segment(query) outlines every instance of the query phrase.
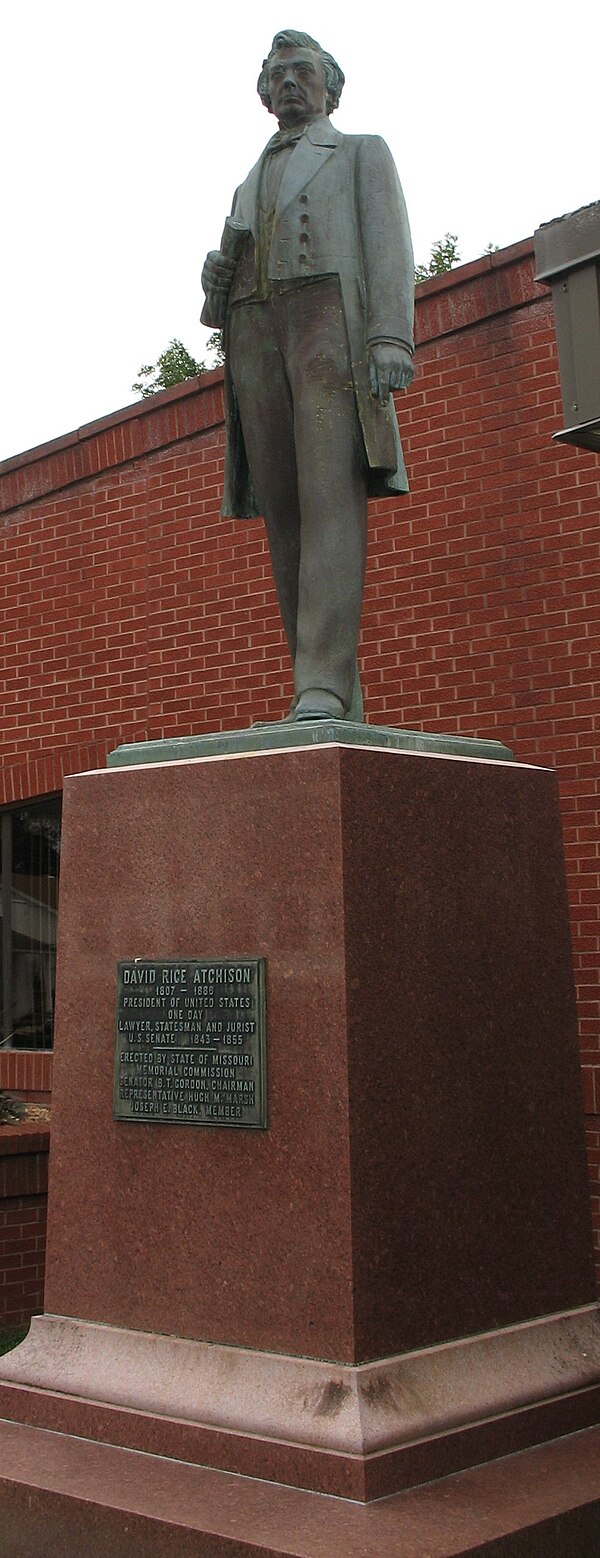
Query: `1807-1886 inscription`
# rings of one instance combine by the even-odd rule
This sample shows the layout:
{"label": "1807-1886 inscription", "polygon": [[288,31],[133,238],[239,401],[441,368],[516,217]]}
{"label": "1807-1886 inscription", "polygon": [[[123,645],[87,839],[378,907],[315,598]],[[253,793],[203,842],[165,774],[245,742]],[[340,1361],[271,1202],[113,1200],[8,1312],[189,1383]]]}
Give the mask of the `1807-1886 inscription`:
{"label": "1807-1886 inscription", "polygon": [[116,1119],[145,1122],[264,1128],[266,1123],[265,998],[264,959],[205,961],[135,960],[118,963],[114,1112]]}

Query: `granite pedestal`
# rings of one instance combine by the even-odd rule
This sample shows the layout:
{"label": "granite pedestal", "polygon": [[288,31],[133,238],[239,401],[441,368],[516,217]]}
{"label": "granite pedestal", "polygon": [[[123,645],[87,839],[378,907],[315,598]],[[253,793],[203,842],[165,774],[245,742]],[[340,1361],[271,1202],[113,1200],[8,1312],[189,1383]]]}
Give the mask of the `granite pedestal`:
{"label": "granite pedestal", "polygon": [[[600,1332],[595,1292],[575,1013],[557,791],[554,774],[512,763],[320,742],[312,745],[110,769],[66,781],[46,1305],[24,1343],[0,1365],[0,1415],[30,1434],[48,1429],[65,1448],[82,1437],[107,1456],[134,1450],[157,1456],[224,1474],[226,1502],[250,1477],[332,1496],[326,1503],[410,1497],[403,1491],[508,1456],[569,1434],[580,1448],[600,1416]],[[268,1129],[251,1130],[121,1121],[112,1116],[116,965],[119,959],[243,959],[266,959]],[[600,1496],[600,1472],[564,1510],[550,1485],[547,1519],[585,1507],[589,1520]],[[260,1552],[305,1551],[273,1544]],[[484,1551],[454,1545],[435,1552]]]}

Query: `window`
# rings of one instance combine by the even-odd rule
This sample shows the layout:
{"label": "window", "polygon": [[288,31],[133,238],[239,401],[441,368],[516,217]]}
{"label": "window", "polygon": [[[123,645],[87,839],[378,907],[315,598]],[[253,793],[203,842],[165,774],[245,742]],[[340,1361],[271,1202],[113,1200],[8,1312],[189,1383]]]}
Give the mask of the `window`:
{"label": "window", "polygon": [[57,906],[60,845],[61,797],[50,797],[41,802],[3,810],[1,814],[1,907],[2,932],[1,999],[2,1027],[0,1042],[4,1047],[26,1049],[49,1049],[53,1041]]}

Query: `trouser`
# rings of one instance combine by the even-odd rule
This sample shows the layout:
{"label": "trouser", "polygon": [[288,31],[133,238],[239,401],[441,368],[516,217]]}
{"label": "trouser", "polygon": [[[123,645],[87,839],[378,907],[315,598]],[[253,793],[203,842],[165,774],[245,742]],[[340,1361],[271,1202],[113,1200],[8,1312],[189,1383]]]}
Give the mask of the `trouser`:
{"label": "trouser", "polygon": [[278,600],[293,664],[296,696],[315,687],[336,694],[348,711],[352,699],[365,567],[367,522],[367,466],[355,399],[345,321],[337,278],[329,278],[291,290],[277,292],[265,302],[235,305],[231,310],[228,347],[230,368],[255,495],[265,521]]}

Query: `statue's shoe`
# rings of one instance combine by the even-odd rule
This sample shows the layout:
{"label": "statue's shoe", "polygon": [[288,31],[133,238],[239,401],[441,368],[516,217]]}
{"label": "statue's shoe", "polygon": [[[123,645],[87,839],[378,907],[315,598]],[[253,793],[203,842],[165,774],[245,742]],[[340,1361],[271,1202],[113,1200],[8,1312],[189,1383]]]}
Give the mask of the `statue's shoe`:
{"label": "statue's shoe", "polygon": [[346,712],[342,700],[333,693],[321,688],[304,690],[299,696],[294,713],[294,719],[296,723],[301,723],[331,719],[346,719]]}

